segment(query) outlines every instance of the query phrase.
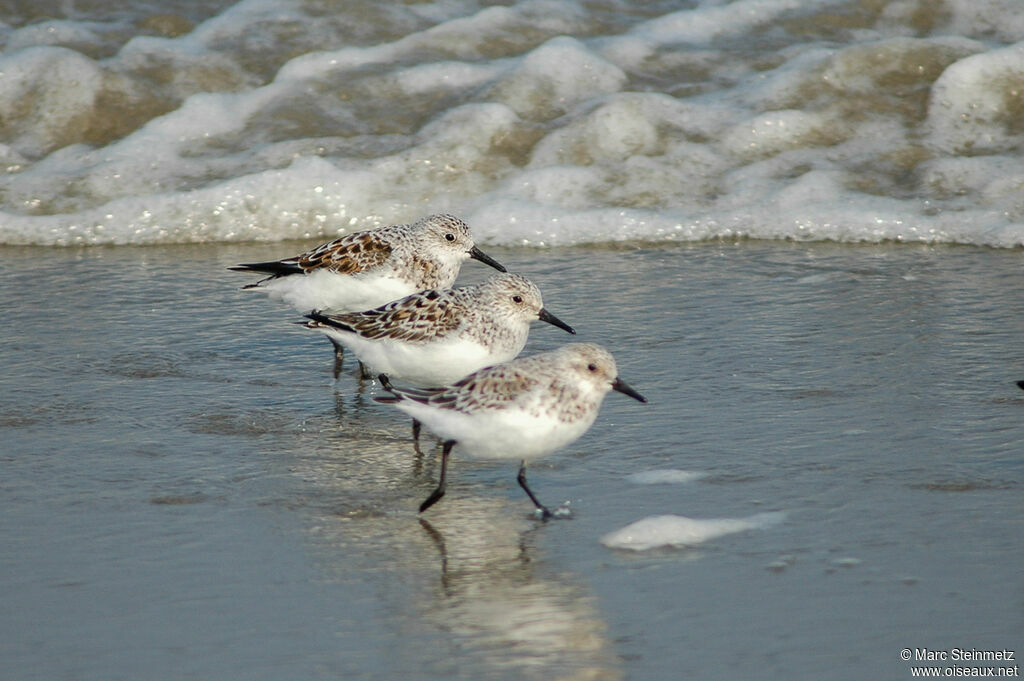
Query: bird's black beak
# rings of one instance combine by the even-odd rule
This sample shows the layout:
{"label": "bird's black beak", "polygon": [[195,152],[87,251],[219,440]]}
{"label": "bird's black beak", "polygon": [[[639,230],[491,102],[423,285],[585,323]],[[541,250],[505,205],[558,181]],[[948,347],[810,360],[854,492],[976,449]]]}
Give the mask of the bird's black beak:
{"label": "bird's black beak", "polygon": [[473,246],[468,252],[471,258],[475,259],[494,268],[500,272],[507,272],[507,269],[502,265],[475,246]]}
{"label": "bird's black beak", "polygon": [[538,319],[558,327],[566,331],[571,334],[575,335],[576,331],[570,326],[553,315],[542,307],[538,314]]}
{"label": "bird's black beak", "polygon": [[627,395],[643,403],[647,403],[647,399],[640,394],[619,378],[616,378],[612,385],[612,389]]}

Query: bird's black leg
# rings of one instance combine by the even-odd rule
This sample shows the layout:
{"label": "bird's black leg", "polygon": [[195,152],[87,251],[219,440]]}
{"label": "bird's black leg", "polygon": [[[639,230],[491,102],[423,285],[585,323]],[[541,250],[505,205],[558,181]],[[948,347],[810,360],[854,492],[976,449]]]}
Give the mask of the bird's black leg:
{"label": "bird's black leg", "polygon": [[421,422],[414,418],[412,421],[412,438],[415,452],[419,455],[422,455],[419,445],[419,441],[421,430]]}
{"label": "bird's black leg", "polygon": [[456,443],[453,439],[444,442],[442,453],[440,479],[437,487],[434,491],[419,507],[419,512],[423,512],[442,498],[445,494],[446,476],[447,463],[451,450]]}
{"label": "bird's black leg", "polygon": [[524,459],[521,464],[517,478],[518,483],[526,493],[539,511],[543,520],[547,520],[553,515],[546,507],[542,505],[527,484],[526,477],[526,463]]}
{"label": "bird's black leg", "polygon": [[334,360],[333,375],[334,379],[338,379],[343,369],[344,351],[344,346],[336,341],[332,338],[329,339],[334,347]]}

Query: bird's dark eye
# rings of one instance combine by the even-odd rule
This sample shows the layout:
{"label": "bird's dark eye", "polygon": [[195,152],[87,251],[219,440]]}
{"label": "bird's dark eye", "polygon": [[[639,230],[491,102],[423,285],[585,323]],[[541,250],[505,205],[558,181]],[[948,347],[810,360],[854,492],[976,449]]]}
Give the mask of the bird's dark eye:
{"label": "bird's dark eye", "polygon": [[516,303],[522,303],[524,298],[520,295],[514,295],[513,297],[512,295],[512,300]]}
{"label": "bird's dark eye", "polygon": [[454,242],[456,238],[455,235],[451,233],[447,233],[446,235],[445,233],[445,239],[450,242]]}
{"label": "bird's dark eye", "polygon": [[591,363],[587,365],[587,369],[591,372],[595,372],[597,371],[597,367],[595,364]]}

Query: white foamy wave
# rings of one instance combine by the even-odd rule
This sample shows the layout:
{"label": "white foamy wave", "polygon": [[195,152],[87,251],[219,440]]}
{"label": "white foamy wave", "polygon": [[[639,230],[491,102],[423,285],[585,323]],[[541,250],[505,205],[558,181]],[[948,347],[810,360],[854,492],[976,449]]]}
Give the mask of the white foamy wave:
{"label": "white foamy wave", "polygon": [[647,517],[601,537],[601,543],[609,548],[637,551],[643,551],[658,548],[672,548],[691,547],[725,535],[770,527],[779,523],[786,517],[783,512],[770,512],[739,519],[696,519],[674,515],[664,515]]}
{"label": "white foamy wave", "polygon": [[245,0],[192,27],[185,17],[163,18],[176,29],[143,36],[129,18],[94,20],[81,16],[5,27],[0,58],[0,243],[49,245],[220,241],[322,237],[444,210],[466,216],[482,244],[547,246],[627,240],[678,241],[731,238],[976,244],[999,247],[1024,246],[1024,178],[1020,86],[1024,73],[1024,21],[1007,16],[1009,0],[951,0],[946,10],[909,11],[903,2],[850,13],[848,30],[832,31],[822,17],[844,16],[853,0],[744,0],[659,14],[652,7],[619,14],[560,0],[532,0],[478,10],[475,4],[344,6],[329,16],[306,1]]}

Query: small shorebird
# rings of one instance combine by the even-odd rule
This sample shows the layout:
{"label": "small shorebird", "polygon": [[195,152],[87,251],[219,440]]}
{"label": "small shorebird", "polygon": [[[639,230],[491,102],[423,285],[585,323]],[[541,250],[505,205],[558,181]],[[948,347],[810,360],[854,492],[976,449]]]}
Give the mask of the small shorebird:
{"label": "small shorebird", "polygon": [[[303,254],[277,261],[241,264],[228,269],[265,274],[265,278],[242,288],[263,291],[304,313],[314,310],[345,312],[367,310],[424,289],[450,287],[454,282],[465,259],[474,258],[504,273],[505,268],[475,245],[467,224],[456,216],[440,214],[426,217],[412,224],[389,226],[350,234],[322,245]],[[335,343],[336,359],[335,376],[340,372],[343,349]]]}
{"label": "small shorebird", "polygon": [[444,441],[439,485],[419,508],[422,513],[445,495],[447,459],[455,446],[471,456],[484,459],[519,459],[521,463],[517,480],[544,520],[553,514],[540,502],[527,484],[525,471],[527,462],[547,455],[575,441],[593,424],[605,395],[613,389],[643,402],[647,400],[619,378],[615,361],[608,351],[595,343],[568,344],[556,350],[484,368],[447,387],[431,389],[400,388],[392,386],[383,375],[380,381],[392,395],[376,397],[376,401],[393,405],[420,421]]}
{"label": "small shorebird", "polygon": [[[550,313],[544,306],[540,290],[531,281],[519,274],[503,273],[494,275],[477,285],[419,292],[375,309],[357,313],[331,314],[315,311],[307,315],[306,327],[322,331],[336,343],[352,351],[366,367],[389,378],[428,388],[448,385],[481,368],[511,360],[521,352],[527,340],[531,322],[541,320],[575,334],[571,327]],[[418,443],[420,424],[414,419],[413,440]]]}

